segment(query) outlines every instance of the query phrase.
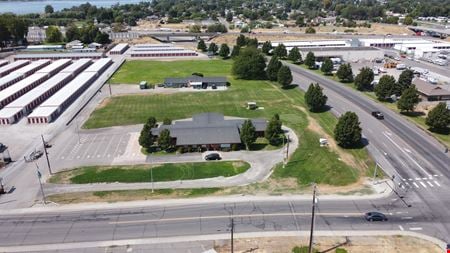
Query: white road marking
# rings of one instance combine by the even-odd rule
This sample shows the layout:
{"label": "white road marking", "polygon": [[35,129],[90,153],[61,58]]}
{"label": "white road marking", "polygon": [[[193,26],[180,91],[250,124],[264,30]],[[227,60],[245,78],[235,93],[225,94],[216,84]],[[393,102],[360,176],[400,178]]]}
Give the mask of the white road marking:
{"label": "white road marking", "polygon": [[406,148],[404,148],[405,151],[409,153],[412,153],[411,150],[410,150]]}
{"label": "white road marking", "polygon": [[388,132],[384,132],[384,135],[401,151],[418,167],[428,176],[430,176],[430,175],[421,165],[406,152],[391,138],[386,134]]}
{"label": "white road marking", "polygon": [[427,180],[429,178],[422,178],[423,180]]}
{"label": "white road marking", "polygon": [[402,220],[408,220],[413,219],[413,217],[401,217]]}
{"label": "white road marking", "polygon": [[420,187],[416,184],[418,183],[413,182],[413,185],[417,188],[418,188]]}
{"label": "white road marking", "polygon": [[393,135],[391,133],[386,131],[385,133],[390,136]]}
{"label": "white road marking", "polygon": [[439,187],[441,187],[441,185],[436,181],[433,182]]}
{"label": "white road marking", "polygon": [[81,158],[79,157],[81,156],[77,156],[77,159]]}
{"label": "white road marking", "polygon": [[420,178],[415,178],[415,180],[419,181],[423,179]]}
{"label": "white road marking", "polygon": [[436,174],[433,176],[437,177],[440,176]]}
{"label": "white road marking", "polygon": [[427,188],[427,186],[422,182],[419,183],[425,188]]}
{"label": "white road marking", "polygon": [[431,182],[427,181],[427,182],[431,187],[435,187],[434,186]]}
{"label": "white road marking", "polygon": [[409,181],[413,181],[413,179],[411,178],[409,178]]}
{"label": "white road marking", "polygon": [[420,227],[413,227],[408,229],[411,229],[409,230],[416,231],[420,231],[423,229]]}
{"label": "white road marking", "polygon": [[404,231],[404,228],[400,225],[399,224],[399,229],[402,231]]}

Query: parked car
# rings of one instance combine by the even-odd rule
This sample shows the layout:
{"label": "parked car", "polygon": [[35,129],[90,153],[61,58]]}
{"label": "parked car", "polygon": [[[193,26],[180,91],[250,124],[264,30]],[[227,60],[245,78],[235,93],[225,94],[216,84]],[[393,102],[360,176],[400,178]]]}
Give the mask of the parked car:
{"label": "parked car", "polygon": [[209,161],[210,160],[220,160],[222,159],[218,153],[211,153],[205,156],[205,160]]}
{"label": "parked car", "polygon": [[384,119],[384,115],[379,111],[373,111],[372,114],[374,117],[381,120],[382,119]]}
{"label": "parked car", "polygon": [[366,212],[364,216],[367,221],[386,221],[388,220],[386,216],[382,213],[378,212]]}

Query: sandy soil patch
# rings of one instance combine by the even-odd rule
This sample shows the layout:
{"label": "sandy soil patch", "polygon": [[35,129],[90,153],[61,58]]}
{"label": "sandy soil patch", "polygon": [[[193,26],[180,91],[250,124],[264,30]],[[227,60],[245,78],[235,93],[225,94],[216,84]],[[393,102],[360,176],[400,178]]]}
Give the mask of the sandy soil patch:
{"label": "sandy soil patch", "polygon": [[[340,247],[346,250],[350,253],[401,253],[405,252],[426,253],[437,253],[443,251],[437,245],[425,240],[408,236],[354,236],[348,238],[350,242]],[[308,246],[308,237],[277,237],[274,238],[235,239],[234,243],[235,252],[238,253],[250,252],[255,253],[272,253],[291,252],[295,246]],[[346,242],[346,237],[315,237],[315,248],[323,252]],[[230,252],[230,248],[229,241],[215,241],[215,248],[218,253],[223,253]],[[330,253],[336,251],[331,249]]]}

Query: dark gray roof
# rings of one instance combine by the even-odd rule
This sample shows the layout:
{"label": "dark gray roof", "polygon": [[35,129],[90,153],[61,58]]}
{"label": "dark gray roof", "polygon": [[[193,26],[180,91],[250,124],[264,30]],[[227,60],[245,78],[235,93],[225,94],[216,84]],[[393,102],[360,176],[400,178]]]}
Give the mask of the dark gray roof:
{"label": "dark gray roof", "polygon": [[164,83],[180,83],[184,84],[190,82],[197,82],[216,83],[223,83],[227,82],[227,78],[225,77],[205,77],[193,76],[189,76],[191,77],[181,78],[165,78]]}
{"label": "dark gray roof", "polygon": [[[181,120],[173,122],[171,125],[161,125],[160,127],[151,129],[152,134],[157,135],[164,129],[169,129],[171,136],[177,139],[176,142],[177,145],[190,145],[213,144],[228,144],[239,143],[241,142],[240,137],[239,130],[246,119],[224,119],[223,114],[213,113],[203,113],[201,114],[193,115],[192,120]],[[266,129],[267,123],[265,119],[252,119],[252,122],[255,127],[256,131],[263,131]]]}

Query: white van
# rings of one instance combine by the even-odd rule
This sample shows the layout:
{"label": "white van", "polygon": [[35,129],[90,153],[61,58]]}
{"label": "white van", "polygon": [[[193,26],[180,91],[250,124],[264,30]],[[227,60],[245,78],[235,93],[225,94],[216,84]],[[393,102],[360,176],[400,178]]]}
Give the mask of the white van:
{"label": "white van", "polygon": [[396,69],[398,70],[402,70],[406,69],[406,65],[404,64],[397,64]]}

